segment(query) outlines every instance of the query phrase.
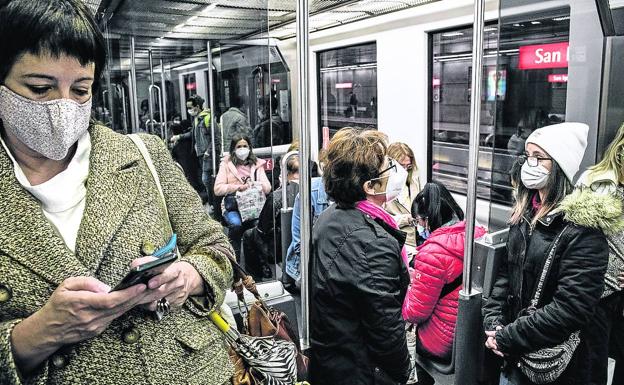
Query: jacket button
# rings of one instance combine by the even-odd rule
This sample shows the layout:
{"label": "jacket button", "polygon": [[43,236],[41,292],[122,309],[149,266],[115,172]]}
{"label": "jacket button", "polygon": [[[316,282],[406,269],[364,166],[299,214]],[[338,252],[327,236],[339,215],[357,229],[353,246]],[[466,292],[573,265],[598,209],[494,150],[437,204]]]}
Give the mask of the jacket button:
{"label": "jacket button", "polygon": [[6,286],[2,285],[0,285],[0,303],[3,303],[9,301],[12,297],[12,292],[10,288]]}
{"label": "jacket button", "polygon": [[122,337],[123,341],[127,344],[133,344],[139,341],[140,336],[137,330],[133,329],[129,329],[125,331],[124,330]]}
{"label": "jacket button", "polygon": [[151,256],[156,251],[156,247],[152,242],[148,241],[144,241],[141,247],[141,253],[145,256]]}
{"label": "jacket button", "polygon": [[56,354],[52,356],[52,362],[53,366],[59,369],[65,367],[67,362],[66,358],[62,355],[58,354]]}

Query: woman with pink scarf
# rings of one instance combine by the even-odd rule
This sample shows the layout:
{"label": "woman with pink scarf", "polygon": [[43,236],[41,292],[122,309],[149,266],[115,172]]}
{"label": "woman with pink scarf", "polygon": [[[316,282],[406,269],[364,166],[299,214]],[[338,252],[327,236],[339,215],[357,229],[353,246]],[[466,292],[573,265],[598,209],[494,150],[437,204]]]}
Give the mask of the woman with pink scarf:
{"label": "woman with pink scarf", "polygon": [[405,384],[410,372],[410,360],[407,348],[405,326],[401,313],[401,307],[409,282],[407,255],[404,250],[405,234],[399,230],[392,216],[381,207],[384,203],[397,197],[405,184],[407,173],[396,161],[388,157],[385,136],[377,131],[362,131],[348,128],[339,131],[331,141],[323,159],[325,165],[323,179],[326,193],[334,203],[319,216],[314,226],[312,237],[313,249],[309,269],[310,293],[311,383],[318,385],[342,385]]}

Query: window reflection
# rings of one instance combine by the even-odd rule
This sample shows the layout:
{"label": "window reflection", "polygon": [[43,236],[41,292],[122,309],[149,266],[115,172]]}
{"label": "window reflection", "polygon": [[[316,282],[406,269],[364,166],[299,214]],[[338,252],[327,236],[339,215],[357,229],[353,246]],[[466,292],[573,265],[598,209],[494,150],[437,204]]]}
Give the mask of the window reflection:
{"label": "window reflection", "polygon": [[[487,24],[484,29],[483,83],[481,96],[480,147],[477,190],[479,197],[505,204],[511,203],[511,189],[509,170],[517,156],[524,151],[524,142],[534,129],[547,125],[564,121],[567,89],[567,56],[569,32],[569,8],[552,13],[505,22],[501,27],[499,44],[497,23]],[[432,47],[432,76],[431,80],[432,110],[431,118],[432,158],[432,179],[444,183],[451,191],[466,194],[467,176],[471,89],[472,27],[431,33]]]}

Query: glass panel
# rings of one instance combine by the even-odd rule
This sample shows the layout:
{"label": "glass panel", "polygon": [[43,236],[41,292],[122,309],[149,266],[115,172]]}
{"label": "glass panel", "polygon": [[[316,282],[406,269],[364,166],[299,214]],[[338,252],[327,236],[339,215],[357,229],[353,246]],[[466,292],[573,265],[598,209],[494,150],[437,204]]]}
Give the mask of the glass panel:
{"label": "glass panel", "polygon": [[376,42],[319,52],[317,58],[318,62],[319,106],[319,137],[323,138],[322,146],[326,146],[330,138],[340,129],[347,126],[371,129],[377,129],[377,55]]}
{"label": "glass panel", "polygon": [[[478,197],[509,206],[512,202],[509,172],[517,154],[523,151],[525,138],[536,128],[549,124],[563,121],[565,117],[567,70],[567,51],[569,31],[569,8],[555,11],[517,16],[501,24],[499,44],[496,24],[488,24],[485,28],[482,110],[480,140],[481,151],[479,161],[478,184]],[[472,41],[472,28],[464,28],[431,34],[433,49],[432,94],[433,99],[432,116],[432,179],[442,182],[454,192],[465,194],[467,169]]]}

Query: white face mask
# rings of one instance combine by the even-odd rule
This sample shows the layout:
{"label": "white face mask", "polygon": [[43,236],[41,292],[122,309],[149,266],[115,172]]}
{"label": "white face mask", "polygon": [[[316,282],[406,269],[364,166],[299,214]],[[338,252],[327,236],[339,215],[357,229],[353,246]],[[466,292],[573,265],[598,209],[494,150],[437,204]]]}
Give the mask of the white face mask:
{"label": "white face mask", "polygon": [[91,97],[87,102],[81,104],[69,99],[60,99],[42,102],[30,100],[17,94],[4,86],[0,86],[0,115],[4,128],[11,132],[26,146],[49,159],[62,160],[67,154],[69,150],[88,129],[91,113],[92,101]]}
{"label": "white face mask", "polygon": [[[393,200],[399,196],[405,185],[407,180],[408,172],[396,161],[391,159],[392,164],[396,166],[395,167],[385,172],[390,173],[387,177],[388,179],[385,191],[381,193],[376,193],[375,195],[385,194],[385,201],[389,202]],[[381,176],[372,180],[380,179],[386,176]]]}
{"label": "white face mask", "polygon": [[538,190],[544,188],[547,184],[550,171],[540,164],[535,167],[530,167],[526,161],[522,166],[521,171],[521,180],[525,187],[529,189],[536,189]]}
{"label": "white face mask", "polygon": [[243,147],[236,149],[235,152],[236,157],[243,161],[247,159],[249,155],[250,151],[250,149],[245,147]]}

